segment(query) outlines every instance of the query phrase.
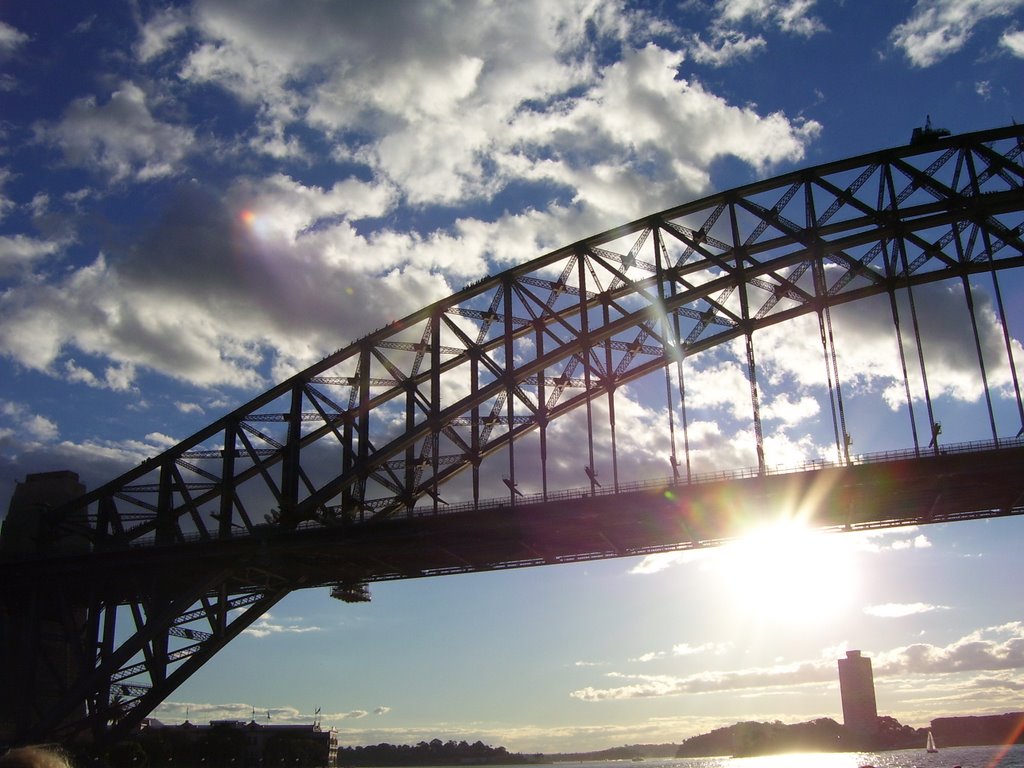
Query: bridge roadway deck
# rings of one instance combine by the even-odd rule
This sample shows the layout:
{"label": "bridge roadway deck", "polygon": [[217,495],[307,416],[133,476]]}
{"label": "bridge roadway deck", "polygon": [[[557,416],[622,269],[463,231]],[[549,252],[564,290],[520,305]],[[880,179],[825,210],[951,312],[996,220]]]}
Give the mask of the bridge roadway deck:
{"label": "bridge roadway deck", "polygon": [[841,466],[823,466],[795,472],[715,480],[690,484],[654,484],[617,493],[584,494],[541,503],[498,504],[466,511],[287,531],[268,528],[256,535],[91,552],[85,554],[0,562],[0,598],[17,601],[18,590],[47,580],[71,597],[77,592],[131,597],[155,587],[171,590],[195,582],[205,571],[213,581],[230,572],[230,583],[236,591],[257,590],[270,578],[287,580],[299,588],[340,583],[354,584],[638,555],[719,544],[782,515],[797,515],[811,528],[846,531],[1024,514],[1024,443],[1018,440],[1006,447],[952,451]]}

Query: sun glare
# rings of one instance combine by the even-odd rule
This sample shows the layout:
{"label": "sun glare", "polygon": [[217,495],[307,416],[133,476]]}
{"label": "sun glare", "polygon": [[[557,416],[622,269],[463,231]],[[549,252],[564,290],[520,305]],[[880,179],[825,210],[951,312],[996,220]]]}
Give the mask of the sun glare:
{"label": "sun glare", "polygon": [[851,547],[841,534],[828,534],[813,532],[793,522],[786,522],[754,530],[742,538],[723,547],[720,560],[725,596],[743,615],[765,621],[810,624],[835,617],[851,603],[856,584]]}

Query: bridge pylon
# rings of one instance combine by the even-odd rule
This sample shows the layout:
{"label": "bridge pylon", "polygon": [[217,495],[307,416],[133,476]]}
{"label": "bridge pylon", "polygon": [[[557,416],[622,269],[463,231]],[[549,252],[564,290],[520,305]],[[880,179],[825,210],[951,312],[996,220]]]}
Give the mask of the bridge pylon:
{"label": "bridge pylon", "polygon": [[[21,734],[29,732],[37,719],[57,708],[65,693],[79,677],[88,654],[89,637],[85,630],[87,605],[68,596],[60,583],[40,579],[18,593],[8,594],[0,605],[0,743],[15,742]],[[36,557],[44,551],[66,555],[84,554],[89,551],[89,540],[71,535],[51,539],[48,512],[85,493],[85,489],[74,472],[59,471],[28,475],[15,489],[0,535],[0,558]],[[86,713],[83,701],[66,719],[79,719]]]}

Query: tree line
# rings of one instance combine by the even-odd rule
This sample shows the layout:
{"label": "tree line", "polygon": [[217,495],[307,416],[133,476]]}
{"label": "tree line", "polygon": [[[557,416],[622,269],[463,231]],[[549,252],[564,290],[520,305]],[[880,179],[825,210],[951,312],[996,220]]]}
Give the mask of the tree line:
{"label": "tree line", "polygon": [[414,745],[394,745],[386,743],[367,746],[343,747],[338,749],[337,765],[347,768],[351,766],[400,766],[522,764],[531,762],[530,758],[517,754],[509,753],[504,746],[492,747],[479,741],[470,744],[465,740],[457,742],[453,740],[443,742],[438,738],[428,742],[422,741]]}

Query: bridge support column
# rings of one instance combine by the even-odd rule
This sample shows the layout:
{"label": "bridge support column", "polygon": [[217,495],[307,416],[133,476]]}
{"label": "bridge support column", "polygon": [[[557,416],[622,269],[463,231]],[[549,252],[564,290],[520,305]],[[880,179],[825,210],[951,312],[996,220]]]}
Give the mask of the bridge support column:
{"label": "bridge support column", "polygon": [[[86,623],[86,606],[68,604],[58,584],[38,583],[22,594],[3,593],[0,605],[0,743],[20,743],[30,738],[35,725],[54,708],[78,675],[86,645],[83,631]],[[88,551],[86,539],[60,535],[47,516],[48,511],[83,494],[85,489],[74,472],[59,471],[28,475],[16,488],[0,533],[0,559],[11,560],[35,558],[44,553],[65,556]],[[84,711],[72,715],[78,720]]]}

